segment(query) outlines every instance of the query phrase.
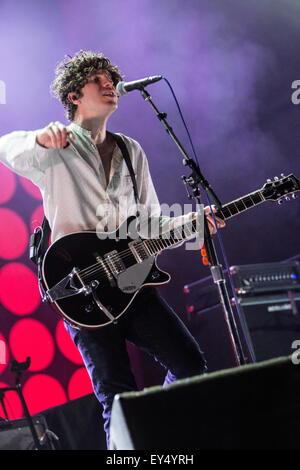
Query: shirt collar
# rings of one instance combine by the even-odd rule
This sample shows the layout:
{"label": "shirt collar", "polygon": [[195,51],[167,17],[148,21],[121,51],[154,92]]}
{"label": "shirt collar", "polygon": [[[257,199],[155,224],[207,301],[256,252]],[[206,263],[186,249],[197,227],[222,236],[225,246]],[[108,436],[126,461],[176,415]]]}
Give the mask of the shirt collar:
{"label": "shirt collar", "polygon": [[88,130],[80,126],[73,122],[72,122],[69,127],[72,130],[79,134],[84,135],[90,137],[91,137],[91,131]]}

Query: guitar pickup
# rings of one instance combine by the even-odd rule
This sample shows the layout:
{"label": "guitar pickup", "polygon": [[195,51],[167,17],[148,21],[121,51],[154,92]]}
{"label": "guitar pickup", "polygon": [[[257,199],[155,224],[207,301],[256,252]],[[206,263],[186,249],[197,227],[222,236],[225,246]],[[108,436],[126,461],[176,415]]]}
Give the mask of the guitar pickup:
{"label": "guitar pickup", "polygon": [[98,253],[94,253],[94,255],[99,265],[100,265],[104,272],[112,288],[116,286],[115,280],[111,272],[111,268],[101,257]]}
{"label": "guitar pickup", "polygon": [[141,263],[150,257],[151,255],[144,243],[139,239],[131,242],[128,245],[137,262]]}
{"label": "guitar pickup", "polygon": [[108,253],[104,255],[104,258],[110,270],[115,277],[126,270],[126,268],[123,261],[120,256],[117,250]]}

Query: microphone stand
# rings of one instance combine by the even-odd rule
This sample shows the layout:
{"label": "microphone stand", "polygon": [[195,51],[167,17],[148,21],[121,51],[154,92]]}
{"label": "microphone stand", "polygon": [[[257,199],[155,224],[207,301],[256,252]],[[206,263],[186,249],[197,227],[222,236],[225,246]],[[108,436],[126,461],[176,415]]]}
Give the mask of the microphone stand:
{"label": "microphone stand", "polygon": [[[246,361],[230,301],[224,276],[222,267],[219,263],[213,241],[211,236],[206,217],[204,217],[204,233],[205,247],[209,263],[213,281],[217,286],[220,300],[229,334],[230,339],[233,349],[235,360],[237,365],[244,365]],[[192,171],[191,175],[187,178],[183,178],[184,184],[188,184],[192,191],[194,199],[200,204],[200,194],[199,185],[201,185],[211,202],[220,210],[222,205],[209,183],[202,174],[199,167],[194,160],[190,158],[171,127],[166,120],[167,114],[161,113],[153,102],[148,92],[143,87],[139,90],[144,100],[149,103],[154,110],[157,117],[163,125],[168,133],[175,143],[184,157],[183,161],[183,165],[189,167]]]}
{"label": "microphone stand", "polygon": [[39,439],[38,434],[35,428],[33,420],[30,414],[22,391],[21,382],[21,376],[23,371],[28,369],[30,365],[30,359],[28,356],[25,362],[20,363],[15,360],[12,361],[11,366],[11,371],[16,373],[15,387],[4,387],[0,389],[0,399],[5,415],[7,421],[9,420],[4,404],[4,393],[10,391],[16,391],[20,399],[23,409],[24,414],[30,429],[35,447],[35,450],[41,450],[42,448]]}

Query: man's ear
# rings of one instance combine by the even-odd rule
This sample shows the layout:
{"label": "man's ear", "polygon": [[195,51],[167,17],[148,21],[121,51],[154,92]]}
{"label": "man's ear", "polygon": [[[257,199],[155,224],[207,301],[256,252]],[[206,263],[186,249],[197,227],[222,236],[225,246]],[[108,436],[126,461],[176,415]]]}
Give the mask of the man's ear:
{"label": "man's ear", "polygon": [[75,102],[79,100],[79,97],[73,92],[72,92],[68,94],[68,100],[73,104],[78,104]]}

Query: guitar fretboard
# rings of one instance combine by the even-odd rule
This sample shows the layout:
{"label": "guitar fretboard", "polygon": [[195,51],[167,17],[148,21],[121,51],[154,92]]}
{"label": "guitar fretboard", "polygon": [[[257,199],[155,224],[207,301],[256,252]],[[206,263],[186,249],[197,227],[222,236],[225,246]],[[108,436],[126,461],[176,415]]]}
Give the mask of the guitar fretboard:
{"label": "guitar fretboard", "polygon": [[190,221],[163,234],[156,238],[150,239],[146,239],[141,242],[150,255],[155,255],[166,249],[181,243],[182,241],[190,239],[195,237],[197,233],[197,221],[198,220],[194,219]]}
{"label": "guitar fretboard", "polygon": [[[194,219],[165,233],[156,238],[140,240],[139,242],[134,244],[134,250],[142,260],[150,256],[155,255],[160,253],[164,250],[181,243],[186,240],[193,238],[197,235],[199,227],[197,227],[197,219]],[[230,218],[240,213],[265,201],[264,197],[261,190],[258,190],[243,197],[227,204],[217,211],[215,215],[225,220]]]}
{"label": "guitar fretboard", "polygon": [[225,220],[265,201],[262,191],[258,190],[245,196],[241,198],[224,205],[221,209],[217,211],[215,215]]}

